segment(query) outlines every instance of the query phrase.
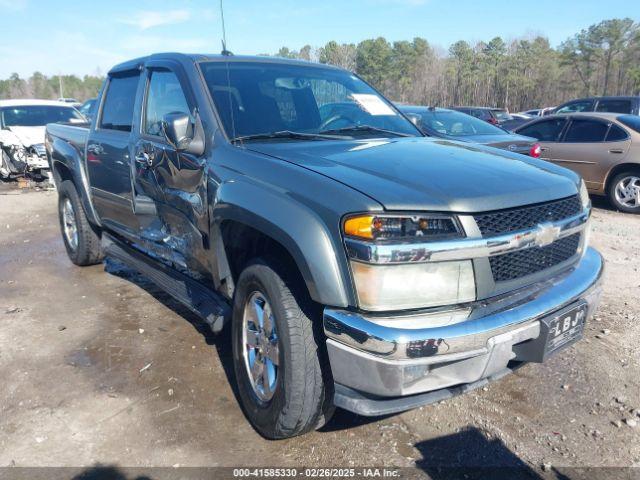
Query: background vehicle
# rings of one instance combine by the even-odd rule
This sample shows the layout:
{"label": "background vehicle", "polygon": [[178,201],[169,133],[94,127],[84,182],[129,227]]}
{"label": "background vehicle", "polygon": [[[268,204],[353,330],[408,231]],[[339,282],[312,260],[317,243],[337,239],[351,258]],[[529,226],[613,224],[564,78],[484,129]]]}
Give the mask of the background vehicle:
{"label": "background vehicle", "polygon": [[506,121],[512,120],[511,116],[506,109],[483,107],[467,107],[463,106],[459,107],[453,106],[455,107],[450,107],[450,109],[462,112],[485,121],[494,125],[498,125]]}
{"label": "background vehicle", "polygon": [[62,97],[57,100],[59,102],[66,103],[71,105],[75,108],[77,108],[81,107],[82,103],[77,100],[78,99],[68,97],[66,98]]}
{"label": "background vehicle", "polygon": [[561,114],[584,112],[604,112],[639,115],[640,113],[640,97],[636,96],[608,96],[606,97],[591,97],[572,100],[560,105],[554,109],[552,113]]}
{"label": "background vehicle", "polygon": [[38,179],[46,177],[49,167],[47,160],[44,142],[46,124],[61,122],[84,122],[84,118],[70,105],[66,103],[46,100],[0,100],[0,178],[6,179],[11,177],[28,173],[33,174]]}
{"label": "background vehicle", "polygon": [[486,107],[449,107],[453,110],[456,110],[483,120],[491,124],[499,126],[507,130],[511,130],[527,121],[521,118],[514,118],[506,109]]}
{"label": "background vehicle", "polygon": [[400,112],[413,116],[418,122],[417,124],[426,135],[434,136],[467,142],[477,143],[535,157],[539,157],[539,148],[536,139],[514,134],[474,117],[458,111],[434,107],[414,106],[398,105]]}
{"label": "background vehicle", "polygon": [[381,415],[406,410],[478,387],[511,371],[512,362],[540,361],[577,340],[598,302],[602,269],[601,255],[586,245],[590,202],[581,179],[573,172],[539,160],[478,145],[425,138],[392,104],[351,72],[319,64],[263,57],[160,54],[120,64],[111,70],[101,93],[99,115],[89,126],[48,125],[47,149],[59,193],[59,217],[64,244],[71,260],[79,266],[98,263],[106,252],[142,272],[206,321],[216,333],[230,321],[237,392],[246,415],[259,433],[270,438],[290,437],[320,427],[337,406],[364,415]]}
{"label": "background vehicle", "polygon": [[599,195],[606,195],[615,207],[625,212],[640,213],[640,117],[633,115],[622,115],[610,113],[577,113],[568,115],[553,115],[531,122],[515,131],[536,138],[540,141],[541,158],[548,160],[573,170],[582,176],[590,192]]}
{"label": "background vehicle", "polygon": [[84,102],[78,109],[78,110],[87,120],[91,121],[94,115],[94,110],[96,107],[96,98],[92,98]]}

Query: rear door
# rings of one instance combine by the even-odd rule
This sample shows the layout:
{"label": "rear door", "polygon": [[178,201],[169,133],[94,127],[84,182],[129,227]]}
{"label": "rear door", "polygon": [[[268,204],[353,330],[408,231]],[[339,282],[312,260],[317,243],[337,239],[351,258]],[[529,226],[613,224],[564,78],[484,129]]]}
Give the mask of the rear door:
{"label": "rear door", "polygon": [[622,128],[604,119],[592,117],[572,118],[560,143],[554,148],[553,161],[573,170],[581,175],[587,184],[588,188],[598,190],[602,187],[605,175],[611,165],[619,162],[625,157],[630,145],[630,138]]}
{"label": "rear door", "polygon": [[92,125],[86,148],[86,161],[93,202],[102,222],[106,225],[122,233],[134,233],[137,229],[137,221],[133,212],[130,161],[132,157],[132,128],[134,117],[134,108],[140,81],[140,73],[138,69],[128,72],[122,72],[110,75],[104,90],[99,111],[99,117]]}
{"label": "rear door", "polygon": [[538,140],[541,148],[541,153],[540,158],[546,160],[552,160],[554,151],[559,141],[568,120],[566,117],[552,117],[535,121],[526,125],[519,129],[515,129],[517,134],[534,138]]}
{"label": "rear door", "polygon": [[163,116],[169,113],[184,113],[195,117],[196,105],[187,77],[179,64],[173,62],[155,61],[148,64],[144,74],[145,89],[142,104],[142,118],[138,140],[134,147],[134,183],[136,212],[142,224],[141,235],[155,253],[180,268],[206,275],[207,258],[205,250],[208,227],[208,218],[206,193],[205,160],[185,152],[178,152],[165,138],[163,130]]}

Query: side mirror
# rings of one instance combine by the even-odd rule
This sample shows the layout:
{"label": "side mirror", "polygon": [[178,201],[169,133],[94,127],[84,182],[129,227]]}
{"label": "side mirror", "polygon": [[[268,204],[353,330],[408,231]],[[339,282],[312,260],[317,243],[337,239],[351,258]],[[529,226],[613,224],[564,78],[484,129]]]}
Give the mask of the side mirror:
{"label": "side mirror", "polygon": [[170,144],[178,151],[182,151],[187,149],[193,138],[194,130],[190,114],[179,112],[173,112],[164,115],[162,125],[163,133]]}

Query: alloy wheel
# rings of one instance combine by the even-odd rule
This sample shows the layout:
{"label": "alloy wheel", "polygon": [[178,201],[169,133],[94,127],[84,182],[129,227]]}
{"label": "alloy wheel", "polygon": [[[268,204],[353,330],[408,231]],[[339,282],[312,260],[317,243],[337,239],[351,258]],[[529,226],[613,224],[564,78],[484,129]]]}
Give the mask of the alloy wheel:
{"label": "alloy wheel", "polygon": [[243,353],[245,366],[253,391],[261,402],[268,402],[273,396],[277,387],[277,381],[279,370],[279,342],[272,309],[264,294],[256,290],[248,298],[245,304],[243,315]]}
{"label": "alloy wheel", "polygon": [[65,238],[71,250],[76,251],[78,244],[78,232],[74,209],[72,204],[69,198],[65,198],[62,207],[62,219]]}

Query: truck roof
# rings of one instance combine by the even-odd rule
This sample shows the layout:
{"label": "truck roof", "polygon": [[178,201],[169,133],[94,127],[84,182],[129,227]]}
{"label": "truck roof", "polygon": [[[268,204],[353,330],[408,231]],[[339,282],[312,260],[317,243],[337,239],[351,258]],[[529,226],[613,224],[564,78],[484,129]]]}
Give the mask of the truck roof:
{"label": "truck roof", "polygon": [[121,72],[138,68],[147,62],[153,60],[172,60],[180,62],[189,62],[196,63],[209,61],[232,62],[246,62],[267,63],[296,65],[315,66],[325,68],[340,69],[331,65],[312,62],[303,60],[266,56],[234,55],[210,54],[189,54],[174,52],[167,52],[165,53],[158,53],[143,57],[136,58],[119,64],[113,67],[108,73],[111,74]]}
{"label": "truck roof", "polygon": [[8,100],[0,100],[0,107],[25,106],[29,105],[46,106],[61,106],[70,108],[74,108],[70,103],[52,100],[38,99],[12,99]]}

